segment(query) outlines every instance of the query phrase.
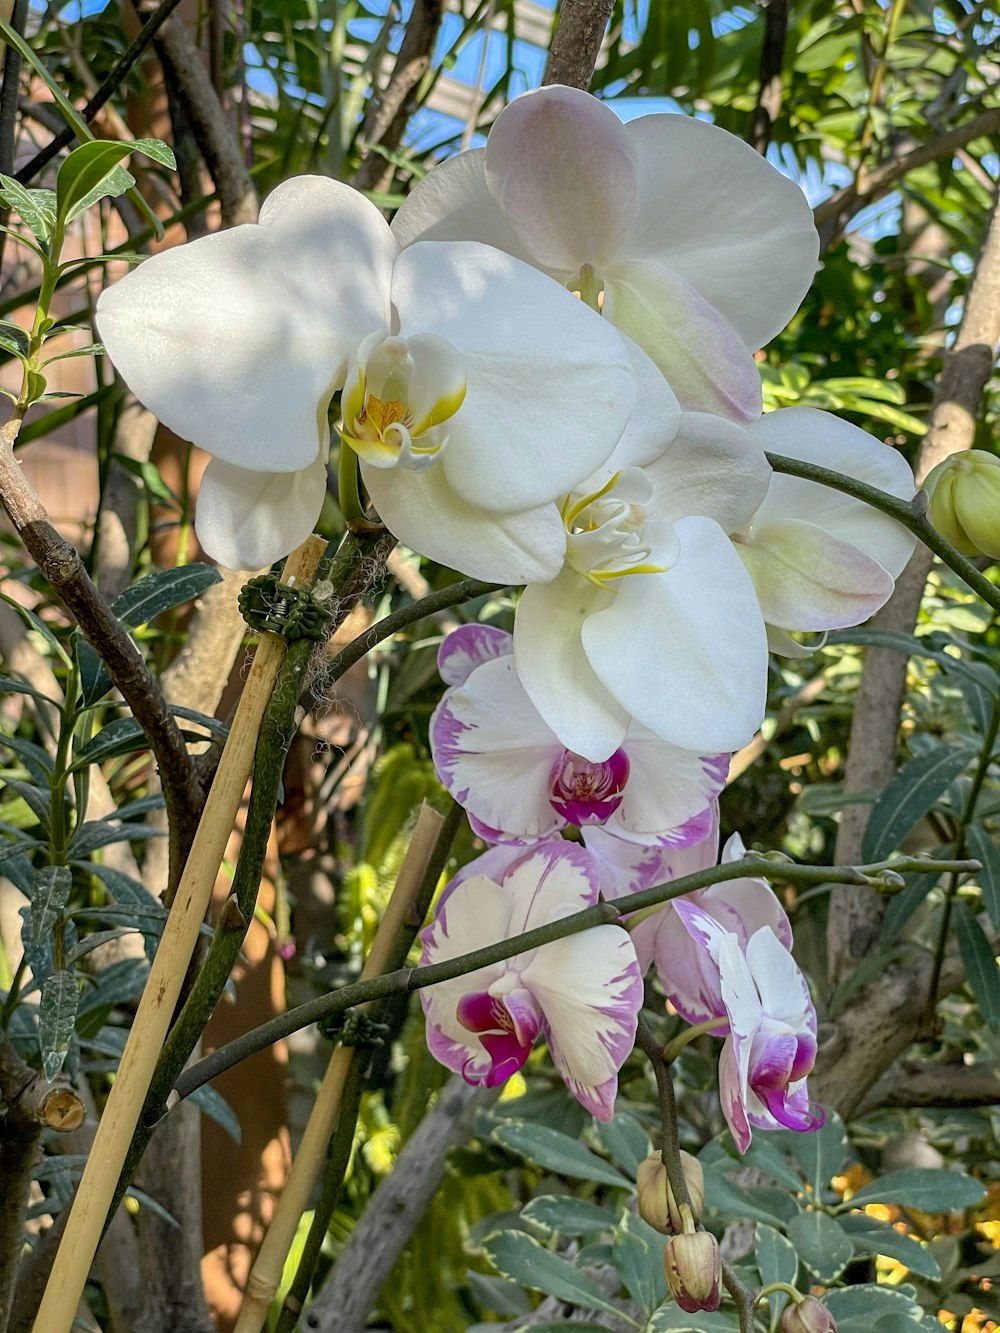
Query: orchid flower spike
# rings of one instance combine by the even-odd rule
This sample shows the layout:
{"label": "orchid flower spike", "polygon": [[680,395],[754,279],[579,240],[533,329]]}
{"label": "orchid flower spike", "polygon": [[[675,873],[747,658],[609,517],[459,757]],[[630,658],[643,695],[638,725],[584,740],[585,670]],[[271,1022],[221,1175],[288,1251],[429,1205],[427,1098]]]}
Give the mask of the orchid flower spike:
{"label": "orchid flower spike", "polygon": [[474,577],[512,583],[553,577],[562,564],[566,536],[553,502],[610,456],[633,412],[635,352],[605,320],[528,265],[483,244],[414,245],[402,253],[377,207],[345,184],[307,175],[283,183],[265,200],[258,224],[242,225],[155,255],[99,297],[96,321],[110,357],[136,396],[170,428],[213,454],[200,491],[195,525],[206,551],[224,564],[241,568],[266,566],[302,542],[317,521],[325,494],[332,400],[341,391],[341,434],[360,457],[366,486],[385,525],[416,551]]}
{"label": "orchid flower spike", "polygon": [[[609,924],[573,935],[421,991],[429,1050],[443,1064],[474,1085],[498,1086],[523,1066],[537,1038],[543,1034],[557,1069],[576,1099],[601,1121],[613,1118],[618,1071],[633,1047],[643,992],[641,974],[627,932]],[[441,962],[553,922],[599,901],[599,869],[584,848],[560,840],[544,843],[511,859],[508,848],[497,849],[505,866],[499,870],[491,853],[470,864],[444,891],[433,922],[421,932],[423,964]]]}
{"label": "orchid flower spike", "polygon": [[801,190],[740,139],[704,121],[677,114],[646,115],[623,125],[611,107],[574,88],[551,86],[525,94],[500,112],[484,148],[462,153],[432,170],[414,189],[392,222],[400,243],[476,238],[533,264],[592,303],[645,350],[668,379],[684,407],[750,422],[761,412],[761,388],[752,353],[777,334],[793,315],[814,277],[819,247],[811,210]]}
{"label": "orchid flower spike", "polygon": [[[523,845],[555,835],[568,826],[579,826],[583,840],[609,873],[605,896],[614,897],[668,879],[669,852],[704,839],[714,825],[714,802],[727,777],[729,755],[701,755],[672,746],[636,723],[630,724],[622,746],[604,762],[594,763],[567,749],[547,726],[527,696],[515,670],[511,635],[490,626],[469,624],[452,631],[443,642],[438,657],[439,669],[448,686],[432,718],[429,736],[438,777],[467,812],[474,831],[485,840]],[[633,869],[622,882],[615,873],[625,864]],[[607,862],[604,855],[615,842],[623,844]]]}

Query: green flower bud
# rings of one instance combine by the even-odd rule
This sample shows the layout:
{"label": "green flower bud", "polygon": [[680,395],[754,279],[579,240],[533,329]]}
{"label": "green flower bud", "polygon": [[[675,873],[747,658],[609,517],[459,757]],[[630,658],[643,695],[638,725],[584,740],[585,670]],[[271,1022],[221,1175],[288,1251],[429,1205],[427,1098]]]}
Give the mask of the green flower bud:
{"label": "green flower bud", "polygon": [[787,1305],[780,1319],[780,1333],[837,1333],[836,1322],[827,1307],[815,1297],[806,1294],[800,1301]]}
{"label": "green flower bud", "polygon": [[718,1241],[712,1233],[704,1231],[676,1234],[667,1241],[664,1254],[664,1271],[672,1295],[683,1310],[690,1313],[700,1310],[714,1311],[718,1309],[721,1299],[721,1255]]}
{"label": "green flower bud", "polygon": [[985,555],[1000,560],[1000,457],[981,450],[957,452],[941,462],[928,474],[924,486],[930,496],[929,517],[934,526],[958,551],[967,556]]}
{"label": "green flower bud", "polygon": [[[683,1222],[659,1154],[652,1154],[641,1163],[637,1172],[638,1205],[640,1214],[647,1223],[663,1234],[684,1231]],[[704,1208],[704,1173],[700,1162],[689,1153],[680,1151],[680,1159],[691,1202],[694,1219],[699,1220]]]}

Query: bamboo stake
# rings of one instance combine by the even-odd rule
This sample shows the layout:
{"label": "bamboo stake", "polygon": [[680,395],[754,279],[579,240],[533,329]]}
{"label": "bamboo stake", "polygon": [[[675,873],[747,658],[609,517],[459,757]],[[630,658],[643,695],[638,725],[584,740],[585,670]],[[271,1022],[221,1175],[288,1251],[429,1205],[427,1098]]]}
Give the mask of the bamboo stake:
{"label": "bamboo stake", "polygon": [[[205,807],[141,998],[117,1074],[98,1128],[33,1327],[33,1333],[70,1333],[117,1183],[199,934],[252,767],[258,733],[286,650],[285,640],[269,633],[262,634]],[[313,535],[288,558],[282,574],[283,582],[307,585],[312,582],[327,543]]]}
{"label": "bamboo stake", "polygon": [[[333,1052],[288,1177],[249,1277],[234,1333],[261,1333],[281,1279],[284,1265],[302,1215],[320,1170],[336,1123],[345,1082],[354,1057],[353,1047],[337,1046]],[[388,967],[396,938],[411,908],[445,819],[424,803],[421,809],[400,873],[361,974],[362,981],[380,975]]]}

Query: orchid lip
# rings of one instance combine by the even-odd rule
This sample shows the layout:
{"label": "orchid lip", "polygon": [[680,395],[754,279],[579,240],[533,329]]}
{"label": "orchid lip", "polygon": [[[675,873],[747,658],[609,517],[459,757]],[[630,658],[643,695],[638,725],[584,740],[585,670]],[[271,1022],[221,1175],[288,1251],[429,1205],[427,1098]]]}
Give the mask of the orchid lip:
{"label": "orchid lip", "polygon": [[564,749],[553,764],[549,782],[549,803],[556,812],[570,823],[580,826],[605,823],[621,804],[630,771],[629,759],[624,749],[619,748],[609,759],[599,763],[594,763],[571,751]]}

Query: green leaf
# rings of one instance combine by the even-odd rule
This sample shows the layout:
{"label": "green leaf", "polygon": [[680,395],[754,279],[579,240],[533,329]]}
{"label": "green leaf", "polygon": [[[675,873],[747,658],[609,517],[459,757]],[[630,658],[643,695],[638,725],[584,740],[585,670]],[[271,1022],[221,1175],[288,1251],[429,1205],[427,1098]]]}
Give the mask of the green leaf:
{"label": "green leaf", "polygon": [[22,360],[28,356],[30,347],[30,336],[27,330],[15,323],[5,320],[0,320],[0,346]]}
{"label": "green leaf", "polygon": [[644,1333],[685,1333],[689,1330],[693,1333],[737,1333],[738,1327],[736,1316],[720,1311],[715,1312],[703,1311],[692,1313],[685,1313],[672,1299],[653,1314]]}
{"label": "green leaf", "polygon": [[[765,1224],[758,1223],[756,1228],[755,1247],[755,1260],[762,1285],[783,1282],[794,1285],[798,1271],[799,1261],[794,1245],[776,1229]],[[775,1292],[768,1295],[768,1306],[770,1314],[770,1322],[773,1327],[788,1301],[787,1293]]]}
{"label": "green leaf", "polygon": [[828,1109],[825,1122],[820,1129],[807,1133],[785,1131],[769,1136],[798,1162],[806,1179],[811,1182],[815,1199],[822,1199],[828,1189],[832,1177],[837,1174],[850,1152],[846,1133],[842,1120],[836,1112]]}
{"label": "green leaf", "polygon": [[117,718],[107,725],[76,751],[75,757],[69,771],[75,772],[111,757],[122,755],[147,746],[145,733],[141,725],[130,717]]}
{"label": "green leaf", "polygon": [[595,1122],[595,1133],[616,1166],[622,1167],[634,1180],[639,1165],[651,1151],[651,1144],[647,1133],[634,1117],[626,1113],[620,1113],[607,1123]]}
{"label": "green leaf", "polygon": [[45,189],[28,189],[12,177],[0,173],[0,199],[17,214],[38,240],[44,244],[48,242],[55,227],[55,192]]}
{"label": "green leaf", "polygon": [[[37,700],[51,705],[57,708],[61,706],[58,701],[40,692],[27,683],[15,678],[0,674],[0,693],[18,693],[30,696]],[[8,738],[4,737],[2,743],[8,744]]]}
{"label": "green leaf", "polygon": [[525,1232],[503,1231],[488,1237],[482,1247],[487,1257],[499,1273],[524,1286],[577,1306],[617,1314],[621,1312],[606,1299],[598,1286],[588,1275],[576,1269],[570,1262],[546,1249]]}
{"label": "green leaf", "polygon": [[983,1019],[994,1033],[1000,1031],[1000,975],[994,951],[983,930],[964,902],[957,900],[953,906],[953,924],[968,982],[979,1006]]}
{"label": "green leaf", "polygon": [[75,832],[69,846],[70,856],[78,861],[94,850],[122,841],[141,840],[164,836],[164,832],[146,825],[127,823],[119,825],[101,821],[87,821]]}
{"label": "green leaf", "polygon": [[69,153],[59,168],[56,181],[57,213],[64,223],[70,221],[92,203],[110,193],[125,193],[135,182],[128,172],[121,171],[111,185],[108,179],[121,161],[133,152],[140,152],[172,168],[175,164],[173,153],[160,140],[142,139],[131,142],[95,140],[82,144]]}
{"label": "green leaf", "polygon": [[966,843],[970,854],[982,863],[982,870],[974,877],[982,892],[983,904],[995,929],[1000,931],[1000,848],[992,836],[979,824],[968,827],[966,834]]}
{"label": "green leaf", "polygon": [[862,1213],[851,1213],[839,1218],[841,1226],[851,1240],[857,1253],[864,1255],[886,1255],[902,1263],[912,1272],[933,1281],[939,1281],[941,1277],[940,1267],[929,1247],[921,1244],[909,1236],[896,1231],[894,1227]]}
{"label": "green leaf", "polygon": [[157,571],[144,577],[118,597],[112,605],[112,611],[122,622],[132,628],[148,623],[160,614],[198,596],[207,588],[220,581],[221,577],[217,569],[202,563],[193,564]]}
{"label": "green leaf", "polygon": [[65,352],[60,353],[45,360],[43,364],[47,365],[64,360],[86,356],[94,357],[104,355],[106,351],[102,343],[92,343],[82,347],[77,347]]}
{"label": "green leaf", "polygon": [[123,166],[117,165],[81,199],[74,203],[65,220],[69,223],[102,199],[109,197],[114,198],[128,193],[135,185],[135,177]]}
{"label": "green leaf", "polygon": [[100,700],[111,688],[113,683],[110,674],[97,652],[78,632],[74,637],[74,650],[77,662],[80,684],[80,700],[83,707],[89,707]]}
{"label": "green leaf", "polygon": [[557,1130],[527,1122],[510,1121],[499,1123],[493,1127],[490,1137],[508,1150],[533,1162],[544,1169],[567,1177],[631,1189],[631,1182],[580,1142]]}
{"label": "green leaf", "polygon": [[668,1293],[663,1264],[664,1237],[637,1215],[626,1211],[613,1239],[613,1262],[626,1288],[648,1317],[663,1301]]}
{"label": "green leaf", "polygon": [[224,1129],[237,1145],[241,1142],[241,1126],[238,1118],[228,1102],[210,1085],[206,1084],[190,1093],[189,1100]]}
{"label": "green leaf", "polygon": [[34,815],[42,829],[48,831],[51,819],[51,795],[50,790],[9,777],[5,780],[7,787],[19,795]]}
{"label": "green leaf", "polygon": [[72,887],[72,871],[66,866],[47,866],[37,871],[29,897],[31,904],[31,928],[30,937],[33,945],[40,947],[49,939],[54,922],[64,912]]}
{"label": "green leaf", "polygon": [[[705,1181],[705,1205],[726,1217],[736,1215],[782,1228],[786,1220],[773,1211],[757,1198],[759,1190],[738,1186],[711,1165],[703,1162]],[[794,1210],[795,1206],[792,1200],[788,1200]]]}
{"label": "green leaf", "polygon": [[925,753],[918,755],[902,766],[874,805],[865,832],[862,845],[862,857],[865,862],[879,862],[888,857],[976,756],[977,748],[968,746],[955,747],[940,745]]}
{"label": "green leaf", "polygon": [[788,1225],[788,1236],[799,1256],[820,1283],[828,1285],[836,1279],[853,1257],[854,1245],[835,1219],[823,1212],[813,1211],[798,1214]]}
{"label": "green leaf", "polygon": [[567,1237],[573,1237],[607,1231],[613,1231],[617,1224],[617,1218],[611,1211],[587,1200],[578,1199],[574,1194],[562,1195],[541,1195],[531,1200],[521,1211],[521,1219],[548,1236],[557,1235]]}
{"label": "green leaf", "polygon": [[45,1078],[50,1082],[59,1074],[67,1056],[73,1034],[80,993],[74,973],[58,969],[47,976],[42,986],[40,1003],[38,1036]]}
{"label": "green leaf", "polygon": [[983,1200],[987,1191],[981,1182],[971,1177],[945,1169],[913,1168],[889,1173],[868,1183],[855,1193],[849,1202],[851,1208],[874,1202],[912,1207],[930,1213],[958,1211],[975,1206]]}
{"label": "green leaf", "polygon": [[888,1314],[897,1313],[920,1321],[923,1312],[908,1290],[881,1284],[859,1284],[831,1290],[824,1295],[824,1302],[841,1330],[849,1320],[852,1326],[870,1329],[874,1321]]}
{"label": "green leaf", "polygon": [[763,1134],[754,1137],[742,1160],[748,1166],[754,1166],[766,1173],[770,1178],[797,1194],[803,1192],[803,1179],[786,1159],[785,1155],[772,1145]]}

